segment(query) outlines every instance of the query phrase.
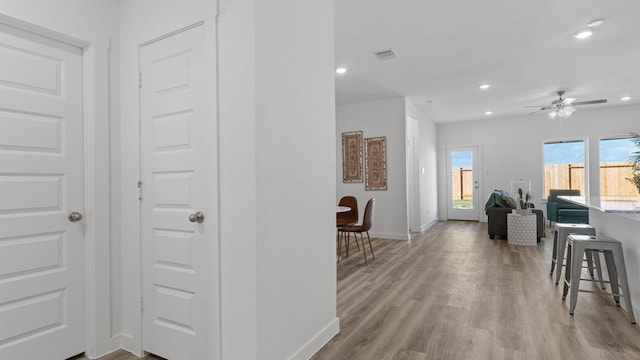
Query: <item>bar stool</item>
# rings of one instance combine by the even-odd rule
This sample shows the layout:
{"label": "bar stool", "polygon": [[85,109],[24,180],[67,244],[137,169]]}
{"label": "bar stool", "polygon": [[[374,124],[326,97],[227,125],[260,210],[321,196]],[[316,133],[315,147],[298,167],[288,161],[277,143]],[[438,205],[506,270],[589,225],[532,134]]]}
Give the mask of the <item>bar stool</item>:
{"label": "bar stool", "polygon": [[[555,267],[556,273],[555,284],[558,285],[560,280],[562,266],[564,266],[565,252],[567,237],[571,234],[591,235],[595,236],[596,234],[595,228],[588,224],[556,223],[554,229],[554,240],[552,252],[552,257],[550,275],[552,277]],[[599,254],[594,254],[590,251],[586,252],[587,267],[592,279],[594,279],[593,273],[594,265],[600,281],[601,287],[604,291],[605,287],[602,274]]]}
{"label": "bar stool", "polygon": [[[635,317],[633,312],[621,242],[613,238],[606,236],[577,235],[573,234],[568,236],[567,245],[567,256],[563,294],[563,301],[565,300],[569,288],[571,288],[569,312],[573,316],[577,300],[578,291],[589,292],[594,291],[582,290],[579,289],[581,278],[582,263],[578,261],[572,262],[572,259],[582,259],[586,250],[590,250],[598,253],[603,252],[609,275],[609,282],[616,306],[620,307],[620,297],[623,296],[632,325],[636,323]],[[621,296],[618,289],[621,285],[623,293]]]}

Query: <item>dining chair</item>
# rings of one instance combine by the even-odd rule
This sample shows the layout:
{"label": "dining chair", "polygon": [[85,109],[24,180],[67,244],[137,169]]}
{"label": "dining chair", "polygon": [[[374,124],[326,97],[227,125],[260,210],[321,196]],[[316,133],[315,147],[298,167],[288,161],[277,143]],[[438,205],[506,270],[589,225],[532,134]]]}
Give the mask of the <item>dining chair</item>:
{"label": "dining chair", "polygon": [[357,244],[357,234],[359,233],[361,237],[363,254],[364,255],[365,265],[368,265],[364,241],[363,233],[367,233],[368,240],[370,247],[373,259],[375,259],[375,256],[370,238],[369,231],[371,229],[373,222],[374,210],[375,198],[371,198],[367,203],[364,212],[362,224],[346,225],[338,229],[341,232],[346,233],[347,237],[347,249],[349,244],[350,233],[353,233]]}
{"label": "dining chair", "polygon": [[[357,199],[353,196],[343,196],[340,200],[338,205],[348,207],[351,209],[346,212],[340,212],[336,214],[337,236],[338,239],[337,250],[339,256],[342,244],[342,239],[340,231],[340,228],[349,225],[353,225],[357,223],[359,219],[359,213]],[[346,252],[346,257],[348,257],[348,246]]]}

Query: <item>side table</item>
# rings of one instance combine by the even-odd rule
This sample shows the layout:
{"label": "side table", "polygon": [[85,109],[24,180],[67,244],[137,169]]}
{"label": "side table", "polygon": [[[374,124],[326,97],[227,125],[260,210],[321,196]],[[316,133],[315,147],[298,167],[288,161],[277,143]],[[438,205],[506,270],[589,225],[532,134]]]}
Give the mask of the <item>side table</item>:
{"label": "side table", "polygon": [[524,215],[510,213],[512,214],[507,214],[507,233],[508,243],[513,245],[536,246],[537,242],[536,214]]}

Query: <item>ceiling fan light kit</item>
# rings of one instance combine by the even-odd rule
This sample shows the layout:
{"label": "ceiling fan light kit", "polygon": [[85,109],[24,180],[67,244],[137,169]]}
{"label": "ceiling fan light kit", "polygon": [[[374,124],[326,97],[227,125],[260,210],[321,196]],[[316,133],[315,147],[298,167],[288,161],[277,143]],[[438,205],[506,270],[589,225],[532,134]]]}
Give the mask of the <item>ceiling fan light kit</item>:
{"label": "ceiling fan light kit", "polygon": [[571,116],[573,112],[575,112],[577,109],[571,106],[563,106],[563,107],[555,109],[547,114],[553,119],[560,118],[567,118]]}

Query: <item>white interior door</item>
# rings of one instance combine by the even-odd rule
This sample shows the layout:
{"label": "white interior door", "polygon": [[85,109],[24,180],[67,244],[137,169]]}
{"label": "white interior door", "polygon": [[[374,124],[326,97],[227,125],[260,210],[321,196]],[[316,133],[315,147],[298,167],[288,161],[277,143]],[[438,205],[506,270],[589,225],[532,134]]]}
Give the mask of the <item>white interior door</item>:
{"label": "white interior door", "polygon": [[215,64],[207,50],[214,47],[212,37],[206,36],[208,31],[201,25],[141,47],[141,128],[142,230],[143,297],[143,350],[172,360],[217,359],[218,353],[215,330],[218,326],[217,236],[214,192],[217,186],[215,176],[211,176],[210,169],[216,167],[216,153],[209,150],[215,148],[216,134],[207,129],[215,128],[215,92],[210,91],[215,78],[211,78]]}
{"label": "white interior door", "polygon": [[447,218],[451,220],[466,220],[479,221],[479,177],[477,153],[477,147],[471,145],[470,147],[448,148],[446,152],[447,160]]}
{"label": "white interior door", "polygon": [[78,48],[6,26],[0,26],[0,359],[21,360],[45,359],[60,360],[84,352],[85,343],[85,247],[82,221],[71,222],[67,216],[72,212],[82,213],[84,205],[83,152],[82,53]]}

